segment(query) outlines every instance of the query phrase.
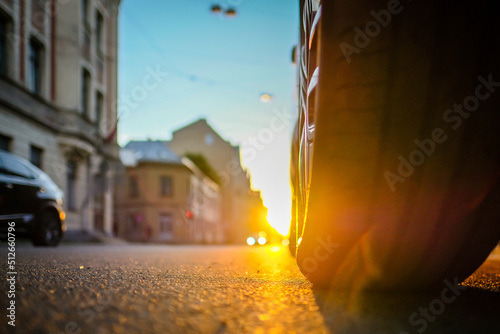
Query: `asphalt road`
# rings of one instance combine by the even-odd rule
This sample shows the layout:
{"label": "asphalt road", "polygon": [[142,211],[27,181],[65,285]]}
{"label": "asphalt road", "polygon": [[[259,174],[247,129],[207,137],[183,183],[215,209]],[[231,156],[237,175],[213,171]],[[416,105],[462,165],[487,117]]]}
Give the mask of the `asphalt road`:
{"label": "asphalt road", "polygon": [[[467,288],[459,291],[452,302],[442,303],[440,293],[414,294],[340,294],[313,288],[300,273],[284,247],[193,246],[106,245],[65,245],[50,249],[35,248],[26,244],[17,246],[16,256],[17,277],[15,303],[16,307],[15,330],[7,324],[8,286],[4,279],[1,302],[2,316],[0,333],[278,333],[489,333],[500,333],[500,255],[492,256],[466,283]],[[0,254],[3,273],[7,267],[7,244],[2,242]],[[432,310],[420,314],[421,308]]]}

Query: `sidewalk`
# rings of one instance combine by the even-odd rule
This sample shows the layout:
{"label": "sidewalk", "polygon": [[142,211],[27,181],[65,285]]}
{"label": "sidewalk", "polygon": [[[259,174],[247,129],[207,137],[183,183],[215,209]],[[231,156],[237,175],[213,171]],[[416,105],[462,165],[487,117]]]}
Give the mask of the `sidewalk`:
{"label": "sidewalk", "polygon": [[129,243],[125,241],[116,237],[110,237],[99,231],[92,232],[81,230],[67,230],[61,242],[63,244],[84,243],[88,243],[118,245],[125,245]]}

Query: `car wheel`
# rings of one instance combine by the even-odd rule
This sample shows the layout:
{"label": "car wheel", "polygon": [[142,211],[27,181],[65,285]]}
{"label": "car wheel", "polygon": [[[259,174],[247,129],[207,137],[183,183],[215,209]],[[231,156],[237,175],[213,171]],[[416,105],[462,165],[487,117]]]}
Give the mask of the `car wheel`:
{"label": "car wheel", "polygon": [[302,226],[303,216],[301,212],[298,212],[299,208],[304,208],[299,202],[298,185],[299,180],[298,177],[298,158],[299,150],[298,135],[300,132],[298,124],[297,124],[293,133],[290,166],[290,179],[292,199],[291,214],[291,221],[289,231],[289,243],[288,245],[291,256],[295,257],[297,248],[297,236],[302,236]]}
{"label": "car wheel", "polygon": [[[296,194],[297,244],[297,262],[301,271],[316,285],[346,289],[421,289],[442,285],[444,280],[462,281],[481,265],[500,238],[500,146],[499,115],[500,92],[487,94],[488,81],[500,80],[498,18],[491,5],[465,1],[449,9],[443,0],[431,4],[413,3],[392,16],[382,1],[358,1],[350,2],[332,1],[302,1],[301,61],[300,66],[298,158]],[[449,111],[452,106],[480,100],[475,95],[479,90],[485,94],[473,114]],[[386,25],[376,20],[385,14]]]}
{"label": "car wheel", "polygon": [[32,243],[36,246],[50,246],[54,247],[58,245],[62,238],[61,227],[60,221],[55,213],[48,211],[42,213],[35,230],[34,234],[32,238]]}

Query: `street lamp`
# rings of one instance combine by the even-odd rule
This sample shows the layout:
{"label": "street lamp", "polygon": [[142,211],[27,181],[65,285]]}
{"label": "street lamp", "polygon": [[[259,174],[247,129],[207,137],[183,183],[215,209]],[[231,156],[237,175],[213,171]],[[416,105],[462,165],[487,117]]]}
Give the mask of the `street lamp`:
{"label": "street lamp", "polygon": [[225,15],[228,17],[235,17],[236,15],[236,10],[233,8],[228,8],[227,10],[226,8]]}
{"label": "street lamp", "polygon": [[220,14],[223,12],[224,15],[228,17],[235,17],[237,14],[237,12],[235,8],[233,7],[229,7],[224,10],[223,9],[220,4],[214,4],[210,7],[210,11],[214,14]]}
{"label": "street lamp", "polygon": [[261,101],[265,103],[270,101],[272,100],[272,96],[269,94],[265,93],[260,96]]}
{"label": "street lamp", "polygon": [[216,4],[213,4],[210,9],[212,13],[217,14],[221,13],[222,9],[220,5]]}

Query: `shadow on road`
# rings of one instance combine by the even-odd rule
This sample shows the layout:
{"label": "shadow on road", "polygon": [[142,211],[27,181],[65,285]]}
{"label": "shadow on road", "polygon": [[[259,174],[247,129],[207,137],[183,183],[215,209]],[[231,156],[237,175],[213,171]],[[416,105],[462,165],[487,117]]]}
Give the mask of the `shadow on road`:
{"label": "shadow on road", "polygon": [[409,294],[365,293],[355,295],[351,293],[324,290],[313,287],[314,296],[324,318],[325,325],[331,333],[341,334],[366,333],[374,334],[379,333],[385,334],[390,333],[404,334],[419,333],[451,333],[455,334],[464,333],[486,334],[500,333],[500,320],[499,316],[500,300],[500,293],[479,288],[459,286],[460,290],[448,290],[444,293]]}

